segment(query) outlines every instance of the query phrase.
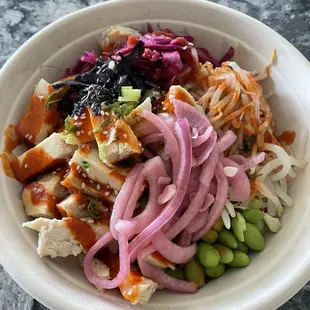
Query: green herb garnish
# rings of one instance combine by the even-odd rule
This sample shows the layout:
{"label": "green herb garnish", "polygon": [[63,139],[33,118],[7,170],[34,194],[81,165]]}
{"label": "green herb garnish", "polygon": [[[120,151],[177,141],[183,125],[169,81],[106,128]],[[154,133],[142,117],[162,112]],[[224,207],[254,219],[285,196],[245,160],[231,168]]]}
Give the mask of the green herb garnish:
{"label": "green herb garnish", "polygon": [[104,126],[106,126],[109,122],[110,124],[111,118],[106,118],[108,119],[103,120],[93,132],[96,133],[100,132]]}
{"label": "green herb garnish", "polygon": [[56,104],[62,100],[62,98],[52,100],[53,97],[59,94],[63,97],[66,91],[66,89],[65,88],[61,88],[57,90],[48,95],[48,96],[45,101],[45,104],[48,110],[50,110],[52,106],[52,105]]}
{"label": "green herb garnish", "polygon": [[64,124],[65,122],[66,133],[71,133],[76,131],[79,130],[79,127],[76,125],[72,123],[72,117],[68,116],[67,115],[67,119],[66,117]]}
{"label": "green herb garnish", "polygon": [[84,160],[81,162],[81,166],[85,169],[88,169],[90,167],[90,163]]}
{"label": "green herb garnish", "polygon": [[87,210],[89,217],[96,219],[98,219],[102,217],[103,213],[103,212],[98,210],[98,205],[94,202],[96,201],[91,200],[87,208]]}

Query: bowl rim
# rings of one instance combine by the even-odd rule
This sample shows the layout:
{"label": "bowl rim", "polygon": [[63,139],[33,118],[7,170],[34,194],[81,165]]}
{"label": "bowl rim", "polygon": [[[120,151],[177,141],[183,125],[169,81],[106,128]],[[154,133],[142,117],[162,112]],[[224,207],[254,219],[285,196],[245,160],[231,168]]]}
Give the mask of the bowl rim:
{"label": "bowl rim", "polygon": [[[271,308],[278,307],[289,299],[299,291],[310,279],[310,273],[305,271],[310,270],[310,254],[301,261],[295,272],[291,274],[275,287],[273,287],[273,293],[266,296],[261,301],[260,306]],[[123,2],[131,1],[132,3],[145,2],[152,3],[165,1],[161,0],[111,0],[109,1],[89,6],[68,14],[58,19],[40,30],[21,45],[7,61],[0,70],[0,78],[7,71],[23,51],[31,45],[39,38],[45,35],[56,26],[70,22],[71,19],[81,16],[87,12],[95,11],[99,8],[117,6]],[[288,48],[290,53],[299,58],[299,61],[309,67],[309,62],[303,54],[292,44],[270,27],[250,16],[227,7],[223,5],[203,0],[190,0],[192,2],[205,7],[224,12],[225,14],[238,16],[241,19],[256,23],[259,27],[263,27],[276,35],[279,40]],[[7,265],[4,252],[0,251],[0,262],[4,268],[18,284],[18,285],[33,297],[45,305],[49,305],[52,299],[45,294],[40,293],[43,290],[28,284],[32,281],[26,274],[14,272],[13,264]],[[166,0],[165,2],[182,5],[183,0]],[[252,309],[256,308],[252,302],[251,307]],[[0,236],[0,245],[3,239]]]}

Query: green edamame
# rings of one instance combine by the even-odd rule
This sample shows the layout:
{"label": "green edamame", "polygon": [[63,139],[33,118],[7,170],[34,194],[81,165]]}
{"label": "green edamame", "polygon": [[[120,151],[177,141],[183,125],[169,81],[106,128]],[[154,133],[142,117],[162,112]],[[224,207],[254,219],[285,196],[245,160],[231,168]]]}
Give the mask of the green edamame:
{"label": "green edamame", "polygon": [[255,224],[256,222],[264,219],[264,213],[262,211],[255,209],[247,209],[242,212],[242,214],[246,221],[252,224]]}
{"label": "green edamame", "polygon": [[208,267],[216,267],[220,260],[220,256],[217,250],[212,246],[211,245],[204,242],[200,242],[198,243],[197,256],[199,261],[203,266]]}
{"label": "green edamame", "polygon": [[185,279],[185,274],[183,268],[182,268],[178,266],[174,269],[176,270],[173,270],[169,268],[165,270],[166,274],[168,274],[170,276],[180,280],[185,280],[186,278]]}
{"label": "green edamame", "polygon": [[247,244],[250,249],[257,251],[262,251],[264,248],[264,237],[256,227],[256,226],[250,223],[247,223],[246,226],[247,229],[244,232],[245,243]]}
{"label": "green edamame", "polygon": [[264,228],[265,224],[264,220],[261,220],[254,223],[254,224],[259,231],[262,232]]}
{"label": "green edamame", "polygon": [[244,253],[248,253],[249,249],[247,245],[245,243],[241,242],[238,240],[237,239],[238,246],[236,250],[238,250],[244,252]]}
{"label": "green edamame", "polygon": [[208,231],[202,238],[202,240],[203,240],[208,243],[210,244],[214,243],[217,239],[218,237],[218,233],[214,230],[212,229]]}
{"label": "green edamame", "polygon": [[228,264],[229,263],[233,260],[234,256],[232,250],[229,248],[221,244],[217,244],[213,245],[218,252],[220,256],[220,263]]}
{"label": "green edamame", "polygon": [[249,205],[249,208],[254,209],[260,209],[262,206],[262,200],[258,198],[253,198]]}
{"label": "green edamame", "polygon": [[249,256],[245,253],[241,251],[235,250],[233,251],[234,257],[234,258],[232,262],[228,264],[231,267],[237,268],[241,267],[245,267],[248,266],[249,262]]}
{"label": "green edamame", "polygon": [[205,277],[203,268],[200,264],[200,263],[193,259],[190,260],[190,261],[186,263],[184,269],[185,277],[187,281],[192,281],[196,283],[198,287],[199,288],[205,285]]}
{"label": "green edamame", "polygon": [[236,249],[238,245],[237,242],[237,240],[233,233],[227,230],[228,229],[223,229],[218,235],[218,242],[219,242],[224,245],[232,249]]}
{"label": "green edamame", "polygon": [[205,269],[206,276],[207,275],[212,278],[218,278],[222,276],[224,274],[225,270],[225,264],[221,263],[220,262],[217,266],[213,267],[207,267],[203,268]]}
{"label": "green edamame", "polygon": [[244,236],[242,226],[237,217],[233,217],[231,221],[232,226],[232,230],[234,234],[239,241],[244,242]]}
{"label": "green edamame", "polygon": [[214,230],[217,232],[219,232],[224,228],[224,224],[222,219],[220,216],[215,222],[212,228]]}

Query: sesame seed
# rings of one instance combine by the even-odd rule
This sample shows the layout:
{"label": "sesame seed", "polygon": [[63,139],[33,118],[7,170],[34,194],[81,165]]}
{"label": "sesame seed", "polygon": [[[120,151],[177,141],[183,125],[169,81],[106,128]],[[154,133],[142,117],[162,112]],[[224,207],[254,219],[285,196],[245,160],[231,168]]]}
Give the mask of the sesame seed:
{"label": "sesame seed", "polygon": [[111,114],[109,112],[105,112],[105,115],[108,116]]}
{"label": "sesame seed", "polygon": [[84,134],[84,132],[85,131],[81,130],[81,134]]}
{"label": "sesame seed", "polygon": [[77,165],[76,169],[78,172],[81,168],[81,166],[79,165]]}
{"label": "sesame seed", "polygon": [[78,116],[76,115],[75,114],[73,118],[75,119],[73,120],[78,120]]}
{"label": "sesame seed", "polygon": [[102,114],[100,115],[105,115],[105,112],[103,111],[99,112]]}
{"label": "sesame seed", "polygon": [[107,135],[108,133],[108,131],[103,131],[103,134]]}
{"label": "sesame seed", "polygon": [[96,188],[98,189],[96,190],[100,190],[101,187],[100,184],[97,184]]}
{"label": "sesame seed", "polygon": [[30,141],[33,137],[31,134],[29,137],[29,139]]}
{"label": "sesame seed", "polygon": [[108,190],[106,193],[105,191],[105,196],[109,196],[110,194],[110,192]]}
{"label": "sesame seed", "polygon": [[57,168],[56,171],[60,171],[61,169],[62,168]]}
{"label": "sesame seed", "polygon": [[88,131],[88,135],[91,136],[92,132],[93,131]]}
{"label": "sesame seed", "polygon": [[82,173],[82,176],[85,178],[88,176],[84,173]]}
{"label": "sesame seed", "polygon": [[71,166],[72,164],[71,160],[70,162],[69,160],[68,165]]}
{"label": "sesame seed", "polygon": [[57,197],[53,196],[53,200],[56,200],[56,198]]}
{"label": "sesame seed", "polygon": [[89,180],[89,182],[93,184],[94,182],[95,181]]}
{"label": "sesame seed", "polygon": [[28,166],[27,162],[24,166],[24,168],[27,168]]}
{"label": "sesame seed", "polygon": [[126,140],[128,136],[127,135],[127,134],[124,134],[123,136]]}
{"label": "sesame seed", "polygon": [[27,137],[27,140],[30,135],[28,132],[25,136],[26,139]]}
{"label": "sesame seed", "polygon": [[80,136],[81,132],[79,131],[77,131],[76,134],[78,136]]}
{"label": "sesame seed", "polygon": [[167,109],[167,107],[165,107],[164,106],[163,111],[166,111]]}
{"label": "sesame seed", "polygon": [[85,189],[86,187],[85,183],[83,181],[82,183],[82,189]]}
{"label": "sesame seed", "polygon": [[86,120],[86,115],[82,115],[80,118],[84,120],[85,118]]}
{"label": "sesame seed", "polygon": [[53,171],[52,174],[55,175],[58,173],[55,171]]}
{"label": "sesame seed", "polygon": [[66,169],[66,173],[68,173],[70,170],[71,169]]}
{"label": "sesame seed", "polygon": [[89,220],[88,221],[89,224],[93,224],[94,222],[95,221],[91,219]]}
{"label": "sesame seed", "polygon": [[109,184],[108,183],[106,187],[110,189],[111,188]]}
{"label": "sesame seed", "polygon": [[118,191],[116,190],[113,191],[115,192],[113,193],[118,194]]}

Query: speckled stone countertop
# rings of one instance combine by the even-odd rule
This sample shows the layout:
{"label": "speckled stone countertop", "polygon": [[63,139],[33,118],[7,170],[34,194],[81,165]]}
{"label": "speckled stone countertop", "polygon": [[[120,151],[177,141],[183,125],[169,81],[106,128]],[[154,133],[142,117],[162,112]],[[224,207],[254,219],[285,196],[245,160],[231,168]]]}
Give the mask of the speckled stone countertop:
{"label": "speckled stone countertop", "polygon": [[[104,2],[99,0],[78,0],[72,1],[54,0],[0,0],[0,68],[19,46],[26,40],[45,26],[64,15],[93,4]],[[233,0],[215,0],[213,1],[232,8],[249,15],[263,22],[281,34],[293,44],[310,60],[310,1],[306,0]],[[39,310],[47,309],[22,290],[10,277],[0,265],[0,310]],[[284,310],[305,310],[310,309],[310,283],[308,283],[300,292],[279,309]]]}

